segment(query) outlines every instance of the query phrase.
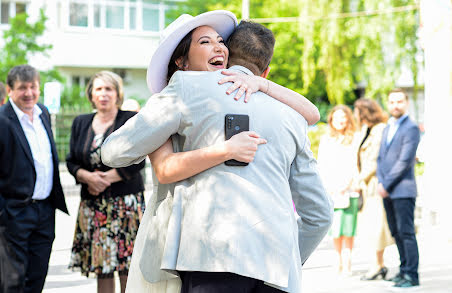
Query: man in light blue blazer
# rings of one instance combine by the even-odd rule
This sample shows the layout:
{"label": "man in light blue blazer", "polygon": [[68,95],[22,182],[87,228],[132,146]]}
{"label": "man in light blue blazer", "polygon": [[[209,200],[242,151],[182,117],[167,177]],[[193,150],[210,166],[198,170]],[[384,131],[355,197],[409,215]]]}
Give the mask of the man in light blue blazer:
{"label": "man in light blue blazer", "polygon": [[[261,292],[301,292],[301,267],[323,238],[331,224],[333,212],[332,203],[320,180],[307,136],[307,121],[292,109],[259,91],[248,103],[237,103],[226,94],[227,84],[217,84],[222,77],[221,71],[209,72],[177,71],[163,91],[152,96],[144,108],[123,126],[108,137],[102,147],[102,160],[106,165],[118,167],[138,163],[159,147],[173,134],[177,133],[181,139],[176,142],[178,148],[182,151],[198,149],[224,141],[225,114],[245,114],[249,116],[251,130],[256,131],[267,140],[267,144],[260,146],[252,163],[244,167],[237,167],[220,164],[186,180],[178,182],[165,196],[151,199],[155,206],[146,225],[145,243],[140,251],[134,251],[134,258],[129,276],[129,282],[133,280],[133,262],[139,252],[141,281],[151,283],[157,283],[177,277],[177,272],[205,272],[211,278],[222,277],[224,273],[232,273],[228,277],[233,282],[237,276],[260,281],[268,288]],[[254,71],[242,66],[244,60],[255,60],[254,56],[243,55],[230,58],[230,70],[250,75],[259,75],[267,69],[273,51],[274,39],[271,31],[258,24],[242,22],[230,38],[247,39],[248,43],[230,41],[230,51],[257,53],[243,48],[268,48],[269,44],[262,40],[262,36],[271,36],[271,49],[264,60],[250,66]],[[298,216],[294,211],[292,201],[295,205]],[[236,49],[233,44],[243,47]]]}
{"label": "man in light blue blazer", "polygon": [[416,151],[420,140],[420,132],[418,126],[407,116],[408,102],[408,96],[401,89],[395,89],[388,95],[388,109],[391,115],[388,125],[384,130],[377,162],[378,192],[382,196],[389,226],[392,235],[395,239],[400,257],[400,272],[390,280],[395,282],[394,288],[411,288],[419,285],[418,268],[419,256],[414,224],[414,213],[417,191],[414,171]]}

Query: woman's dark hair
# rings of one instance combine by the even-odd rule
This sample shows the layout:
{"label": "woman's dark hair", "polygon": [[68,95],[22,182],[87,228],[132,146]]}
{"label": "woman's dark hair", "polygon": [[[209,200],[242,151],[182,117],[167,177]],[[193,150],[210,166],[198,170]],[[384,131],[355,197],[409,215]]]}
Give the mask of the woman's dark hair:
{"label": "woman's dark hair", "polygon": [[387,116],[377,102],[373,100],[366,98],[360,98],[354,102],[354,107],[358,109],[360,123],[367,123],[369,128],[371,128],[375,125],[379,123],[383,123],[387,121]]}
{"label": "woman's dark hair", "polygon": [[181,57],[183,57],[182,62],[183,66],[184,65],[188,56],[189,51],[192,39],[192,34],[194,30],[194,29],[188,33],[180,42],[174,51],[171,57],[168,66],[167,81],[168,83],[172,76],[176,71],[181,69],[176,63],[177,60]]}

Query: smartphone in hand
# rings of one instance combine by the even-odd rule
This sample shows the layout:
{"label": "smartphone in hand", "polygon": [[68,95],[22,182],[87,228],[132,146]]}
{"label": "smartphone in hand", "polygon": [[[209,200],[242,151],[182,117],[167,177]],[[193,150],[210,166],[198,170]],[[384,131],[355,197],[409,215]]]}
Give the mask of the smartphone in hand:
{"label": "smartphone in hand", "polygon": [[[244,114],[226,114],[225,117],[225,139],[228,140],[234,135],[244,131],[249,131],[249,116]],[[229,160],[224,162],[228,166],[246,166],[249,164],[248,163],[235,160]]]}

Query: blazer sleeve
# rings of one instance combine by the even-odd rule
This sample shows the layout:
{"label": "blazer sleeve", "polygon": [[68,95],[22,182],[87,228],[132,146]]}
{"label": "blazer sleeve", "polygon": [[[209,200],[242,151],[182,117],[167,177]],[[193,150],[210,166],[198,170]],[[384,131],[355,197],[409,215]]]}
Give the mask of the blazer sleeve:
{"label": "blazer sleeve", "polygon": [[380,143],[380,147],[378,152],[377,163],[376,175],[377,175],[378,182],[382,183],[384,180],[384,174],[381,167],[382,161],[382,154],[384,147],[384,145],[382,144],[386,143],[386,140],[385,131],[388,126],[386,126],[386,127],[383,131],[382,137]]}
{"label": "blazer sleeve", "polygon": [[169,84],[161,93],[153,95],[148,101],[143,109],[130,119],[122,126],[107,137],[102,146],[101,151],[101,157],[104,164],[113,168],[125,167],[142,162],[146,156],[154,151],[166,142],[171,135],[178,132],[182,115],[183,83],[182,76],[176,72]]}
{"label": "blazer sleeve", "polygon": [[7,219],[6,214],[2,212],[5,206],[5,202],[3,196],[4,190],[7,186],[9,173],[10,173],[14,164],[14,160],[11,158],[15,158],[15,151],[16,147],[12,144],[12,140],[13,134],[10,127],[7,119],[0,116],[0,137],[3,137],[0,140],[0,162],[1,166],[0,171],[0,224],[5,223]]}
{"label": "blazer sleeve", "polygon": [[410,126],[406,131],[406,132],[402,138],[402,144],[400,152],[398,158],[393,165],[391,169],[384,177],[382,182],[383,186],[387,192],[391,192],[394,187],[398,184],[408,169],[412,167],[416,154],[417,147],[419,143],[420,139],[420,134],[419,130],[417,126]]}
{"label": "blazer sleeve", "polygon": [[77,181],[76,173],[81,167],[80,163],[77,158],[75,152],[77,142],[81,144],[79,135],[80,129],[80,118],[76,117],[73,122],[71,128],[70,143],[70,147],[69,152],[66,157],[66,163],[68,170],[72,176],[76,179],[76,183],[81,183]]}
{"label": "blazer sleeve", "polygon": [[118,168],[116,168],[116,172],[117,171],[119,176],[121,177],[123,181],[125,181],[129,180],[142,169],[145,167],[145,160],[144,160],[138,164],[134,164],[128,167]]}
{"label": "blazer sleeve", "polygon": [[300,255],[302,263],[304,263],[321,241],[326,234],[332,223],[333,217],[333,205],[330,197],[325,190],[317,170],[317,165],[310,148],[310,143],[306,142],[304,147],[297,155],[291,166],[289,181],[293,201],[297,212],[300,217],[298,221],[299,230],[298,234]]}

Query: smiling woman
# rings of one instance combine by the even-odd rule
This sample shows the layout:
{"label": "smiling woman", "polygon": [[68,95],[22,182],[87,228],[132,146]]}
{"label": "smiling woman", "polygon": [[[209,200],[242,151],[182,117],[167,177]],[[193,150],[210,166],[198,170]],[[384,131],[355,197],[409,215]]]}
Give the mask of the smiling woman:
{"label": "smiling woman", "polygon": [[116,270],[120,274],[121,292],[124,292],[127,276],[136,234],[145,206],[143,193],[144,186],[140,171],[144,166],[144,162],[127,168],[112,169],[101,163],[100,156],[100,147],[104,139],[113,131],[121,126],[136,113],[119,109],[123,101],[123,91],[122,80],[117,74],[107,71],[101,71],[93,76],[88,83],[86,91],[88,98],[97,112],[76,117],[72,126],[70,145],[70,151],[66,160],[68,169],[78,182],[82,184],[80,206],[72,250],[71,261],[69,267],[80,269],[84,275],[96,274],[98,279],[98,292],[115,292],[113,274]]}
{"label": "smiling woman", "polygon": [[214,71],[220,69],[225,69],[228,60],[229,52],[226,46],[225,46],[223,38],[212,28],[208,26],[201,26],[192,31],[192,38],[189,52],[186,59],[185,56],[181,56],[176,62],[179,66],[179,67],[188,68],[193,71]]}

